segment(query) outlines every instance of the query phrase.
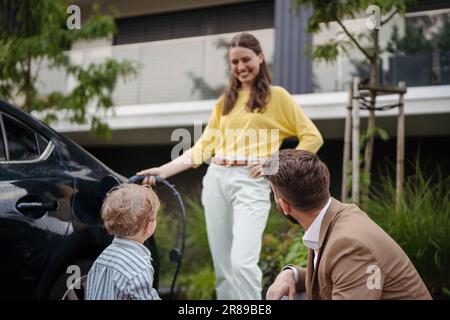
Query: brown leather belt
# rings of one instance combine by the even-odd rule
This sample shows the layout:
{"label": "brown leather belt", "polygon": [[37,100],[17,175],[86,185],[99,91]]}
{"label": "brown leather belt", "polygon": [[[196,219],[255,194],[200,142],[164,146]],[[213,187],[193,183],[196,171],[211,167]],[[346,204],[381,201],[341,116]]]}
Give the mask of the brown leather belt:
{"label": "brown leather belt", "polygon": [[215,158],[212,158],[212,163],[219,165],[231,167],[232,166],[249,166],[251,162],[249,160],[245,159],[238,159],[232,160],[220,158],[213,157]]}

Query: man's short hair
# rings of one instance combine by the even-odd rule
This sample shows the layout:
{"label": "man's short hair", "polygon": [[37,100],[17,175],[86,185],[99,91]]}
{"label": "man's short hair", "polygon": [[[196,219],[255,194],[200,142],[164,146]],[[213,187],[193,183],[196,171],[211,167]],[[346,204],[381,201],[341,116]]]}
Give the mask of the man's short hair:
{"label": "man's short hair", "polygon": [[274,174],[265,176],[272,184],[279,196],[280,196],[292,206],[298,210],[304,211],[308,211],[319,208],[326,204],[330,196],[329,188],[330,180],[330,175],[327,166],[321,161],[317,155],[311,152],[302,150],[284,149],[279,152],[279,166],[278,171]]}
{"label": "man's short hair", "polygon": [[128,184],[122,184],[112,189],[107,195],[103,203],[101,210],[101,216],[108,232],[113,235],[120,237],[134,236],[150,222],[156,219],[156,214],[159,208],[160,204],[159,200],[157,196],[150,186],[146,185]]}

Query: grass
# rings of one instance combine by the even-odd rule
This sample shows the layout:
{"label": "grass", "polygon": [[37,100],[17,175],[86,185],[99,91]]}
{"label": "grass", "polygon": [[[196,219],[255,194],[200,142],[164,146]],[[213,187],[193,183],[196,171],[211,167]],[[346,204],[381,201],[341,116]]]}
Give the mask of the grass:
{"label": "grass", "polygon": [[416,161],[415,166],[415,173],[407,178],[404,185],[404,191],[401,197],[398,209],[396,207],[395,183],[390,174],[383,175],[379,182],[374,186],[371,198],[364,203],[363,207],[366,211],[403,249],[409,257],[423,279],[434,298],[449,298],[450,280],[450,177],[442,175],[439,167],[434,169],[431,173],[424,169]]}
{"label": "grass", "polygon": [[[177,291],[180,296],[187,299],[210,299],[214,298],[215,277],[208,245],[203,208],[198,198],[194,196],[190,198],[183,197],[188,221],[187,235],[181,269],[177,281]],[[178,208],[171,209],[169,213],[166,206],[160,210],[158,218],[158,223],[155,235],[160,253],[160,287],[169,287],[171,286],[176,264],[169,260],[169,252],[174,246],[178,228],[181,228],[181,218],[175,214]]]}
{"label": "grass", "polygon": [[[450,177],[442,175],[436,167],[432,172],[424,170],[416,162],[414,173],[406,179],[399,209],[395,206],[395,183],[388,172],[384,173],[378,181],[373,183],[371,199],[365,201],[362,207],[403,249],[412,261],[434,298],[450,298]],[[215,299],[215,277],[207,239],[203,208],[197,196],[192,196],[184,198],[188,220],[188,235],[178,285],[182,297],[188,299]],[[260,266],[263,272],[263,293],[273,281],[283,265],[290,263],[306,266],[307,250],[302,242],[302,232],[299,226],[291,224],[272,206],[263,238],[263,242],[260,260]],[[158,225],[156,233],[161,259],[160,286],[170,286],[176,265],[168,260],[168,253],[174,245],[176,233],[180,219],[163,208],[158,218]]]}
{"label": "grass", "polygon": [[[197,196],[184,197],[188,222],[188,231],[184,256],[177,286],[180,296],[187,299],[215,299],[215,278],[213,266],[208,244],[203,208]],[[291,225],[273,206],[270,212],[268,222],[263,237],[263,242],[259,265],[263,273],[263,287],[265,291],[285,264],[290,263],[297,263],[301,265],[306,265],[307,252],[301,241],[302,234],[298,226]],[[160,287],[170,287],[175,269],[175,264],[169,261],[168,253],[173,246],[180,219],[172,214],[168,213],[166,206],[159,211],[157,231],[155,235],[159,248],[161,264],[160,269]]]}

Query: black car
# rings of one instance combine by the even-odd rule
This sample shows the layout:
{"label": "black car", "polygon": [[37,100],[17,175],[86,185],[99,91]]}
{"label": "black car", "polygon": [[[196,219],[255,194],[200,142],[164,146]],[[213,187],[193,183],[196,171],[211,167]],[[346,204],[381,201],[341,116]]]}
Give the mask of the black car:
{"label": "black car", "polygon": [[[116,183],[126,182],[125,178],[114,172],[79,146],[28,114],[13,106],[0,100],[0,272],[1,282],[0,299],[60,299],[76,277],[85,275],[96,258],[113,240],[102,225],[99,210],[106,192]],[[154,287],[157,287],[159,266],[154,239],[150,238],[145,244],[152,252],[155,275]]]}

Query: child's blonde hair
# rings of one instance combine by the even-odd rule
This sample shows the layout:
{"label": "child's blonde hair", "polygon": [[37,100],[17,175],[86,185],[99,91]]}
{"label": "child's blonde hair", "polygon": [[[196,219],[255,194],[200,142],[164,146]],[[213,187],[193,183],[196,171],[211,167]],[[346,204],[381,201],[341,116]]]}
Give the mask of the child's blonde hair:
{"label": "child's blonde hair", "polygon": [[108,232],[113,235],[120,237],[134,236],[150,222],[156,219],[156,214],[160,206],[159,200],[157,196],[150,186],[146,185],[128,184],[122,184],[112,189],[107,195],[103,203],[101,210],[101,216]]}

